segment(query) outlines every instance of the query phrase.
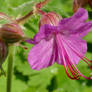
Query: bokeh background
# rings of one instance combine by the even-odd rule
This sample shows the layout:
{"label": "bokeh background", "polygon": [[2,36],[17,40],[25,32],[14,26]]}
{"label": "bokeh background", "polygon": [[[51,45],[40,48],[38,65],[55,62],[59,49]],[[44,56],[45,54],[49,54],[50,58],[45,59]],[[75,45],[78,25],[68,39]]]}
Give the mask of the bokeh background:
{"label": "bokeh background", "polygon": [[[28,47],[28,49],[26,50],[20,47],[15,47],[16,49],[16,53],[14,57],[14,66],[13,71],[12,88],[12,92],[92,92],[92,80],[80,79],[82,80],[72,80],[68,78],[66,74],[63,66],[55,64],[52,66],[46,69],[39,71],[32,70],[27,61],[27,56],[30,49],[34,45],[32,45],[25,43],[21,43],[24,45]],[[16,18],[20,17],[28,13],[28,12],[32,10],[34,4],[42,0],[0,0],[0,12],[3,12],[15,19]],[[47,5],[42,8],[45,12],[54,11],[61,15],[63,18],[67,17],[72,16],[73,13],[72,8],[72,0],[51,0]],[[36,33],[38,30],[38,25],[40,17],[39,15],[33,15],[35,16],[31,16],[29,19],[25,24],[21,26],[23,30],[28,37],[33,37]],[[86,57],[92,60],[92,31],[84,38],[88,43],[88,53],[87,51]],[[77,66],[80,71],[85,75],[87,76],[92,75],[92,70],[89,70],[88,66],[82,61],[77,65]],[[6,77],[4,76],[0,76],[0,92],[6,92]],[[91,10],[88,5],[86,9],[89,11],[89,20],[91,20],[92,18],[92,10]],[[8,60],[6,58],[6,61],[3,65],[4,70],[7,72],[7,64]],[[1,21],[0,21],[1,24],[3,22]]]}

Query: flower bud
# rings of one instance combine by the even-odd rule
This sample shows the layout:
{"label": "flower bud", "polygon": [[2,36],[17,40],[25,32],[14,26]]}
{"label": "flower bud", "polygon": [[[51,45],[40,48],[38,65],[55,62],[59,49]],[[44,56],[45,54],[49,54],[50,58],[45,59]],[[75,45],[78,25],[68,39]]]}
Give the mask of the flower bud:
{"label": "flower bud", "polygon": [[91,8],[92,8],[92,0],[88,0],[88,2]]}
{"label": "flower bud", "polygon": [[92,0],[73,0],[73,11],[75,12],[79,9],[77,8],[85,7],[88,3],[92,9]]}
{"label": "flower bud", "polygon": [[8,54],[8,46],[1,38],[0,40],[0,70],[2,66],[2,65],[6,58]]}
{"label": "flower bud", "polygon": [[14,43],[19,41],[23,39],[24,36],[24,32],[23,34],[22,30],[18,24],[12,23],[10,24],[4,24],[0,29],[0,38],[1,38],[7,43]]}
{"label": "flower bud", "polygon": [[45,24],[49,24],[57,26],[59,22],[62,18],[62,17],[57,14],[53,12],[48,12],[50,13],[45,14],[42,16],[40,21],[39,26],[41,26]]}

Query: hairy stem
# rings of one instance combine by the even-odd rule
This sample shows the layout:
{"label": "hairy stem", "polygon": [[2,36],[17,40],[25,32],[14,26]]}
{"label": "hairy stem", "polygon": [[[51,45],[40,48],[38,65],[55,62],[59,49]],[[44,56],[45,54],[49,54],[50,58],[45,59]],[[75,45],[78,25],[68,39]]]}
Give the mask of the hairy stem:
{"label": "hairy stem", "polygon": [[33,13],[33,11],[30,12],[26,15],[18,19],[16,19],[16,22],[20,24],[21,22],[23,24]]}
{"label": "hairy stem", "polygon": [[8,65],[7,76],[7,87],[6,92],[11,92],[12,83],[12,79],[13,69],[13,62],[14,60],[13,56],[14,58],[15,48],[14,47],[10,47],[9,50]]}
{"label": "hairy stem", "polygon": [[[34,9],[24,16],[18,19],[16,19],[16,22],[20,24],[24,24],[27,19],[33,14],[34,14],[35,9],[34,11],[35,8],[38,13],[42,7],[47,4],[50,0],[44,0],[44,1],[36,4]],[[39,13],[44,13],[42,11]],[[39,10],[39,11],[38,12],[38,10]]]}
{"label": "hairy stem", "polygon": [[49,2],[51,0],[44,0],[44,1],[36,4],[36,8],[40,8],[39,9],[41,8]]}

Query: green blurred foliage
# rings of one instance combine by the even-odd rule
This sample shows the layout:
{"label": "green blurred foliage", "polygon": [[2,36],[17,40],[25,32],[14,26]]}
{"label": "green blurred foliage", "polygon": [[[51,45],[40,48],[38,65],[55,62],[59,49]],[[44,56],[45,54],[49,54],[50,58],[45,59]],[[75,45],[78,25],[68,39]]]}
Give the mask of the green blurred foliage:
{"label": "green blurred foliage", "polygon": [[[60,65],[55,64],[52,66],[46,69],[44,69],[40,71],[36,71],[31,69],[27,61],[27,56],[30,49],[34,45],[26,44],[28,43],[22,43],[29,48],[27,50],[24,50],[24,49],[20,47],[16,47],[16,54],[14,60],[14,68],[13,75],[12,88],[12,92],[92,92],[92,80],[80,79],[82,80],[70,80],[67,76],[64,70],[64,67]],[[15,19],[26,14],[31,10],[32,10],[33,5],[42,0],[0,0],[0,12],[3,12]],[[73,14],[72,7],[72,0],[51,0],[46,6],[42,8],[42,9],[47,12],[52,11],[58,12],[57,13],[64,17],[68,17],[72,15]],[[33,37],[36,33],[38,30],[38,25],[40,17],[41,16],[35,15],[37,16],[33,16],[22,26],[23,30],[28,37]],[[87,40],[88,44],[88,52],[86,55],[88,58],[92,60],[92,32],[91,32],[83,39]],[[86,75],[91,73],[92,71],[92,70],[89,70],[88,66],[84,63],[82,61],[77,65],[81,72]],[[0,78],[0,92],[6,92],[6,77],[2,76]],[[6,61],[3,65],[5,71],[7,72],[7,59]],[[92,18],[92,14],[90,8],[89,11],[89,20],[91,20]]]}

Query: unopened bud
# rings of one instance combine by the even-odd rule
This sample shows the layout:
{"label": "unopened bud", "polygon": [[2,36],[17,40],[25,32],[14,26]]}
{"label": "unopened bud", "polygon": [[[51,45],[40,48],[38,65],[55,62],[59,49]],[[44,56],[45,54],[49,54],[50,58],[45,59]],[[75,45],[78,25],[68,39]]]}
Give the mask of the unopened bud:
{"label": "unopened bud", "polygon": [[73,0],[73,11],[75,12],[79,9],[77,8],[85,7],[88,3],[92,9],[92,0]]}
{"label": "unopened bud", "polygon": [[2,66],[2,65],[6,58],[8,54],[8,46],[1,38],[0,40],[0,70]]}
{"label": "unopened bud", "polygon": [[22,30],[18,24],[12,23],[10,24],[4,24],[0,29],[0,38],[1,38],[7,43],[14,43],[19,41],[23,39],[24,35],[23,31]]}
{"label": "unopened bud", "polygon": [[58,25],[59,21],[63,18],[57,14],[53,12],[50,12],[42,16],[40,22],[39,26],[43,26],[41,25],[47,24],[56,25],[54,26]]}

